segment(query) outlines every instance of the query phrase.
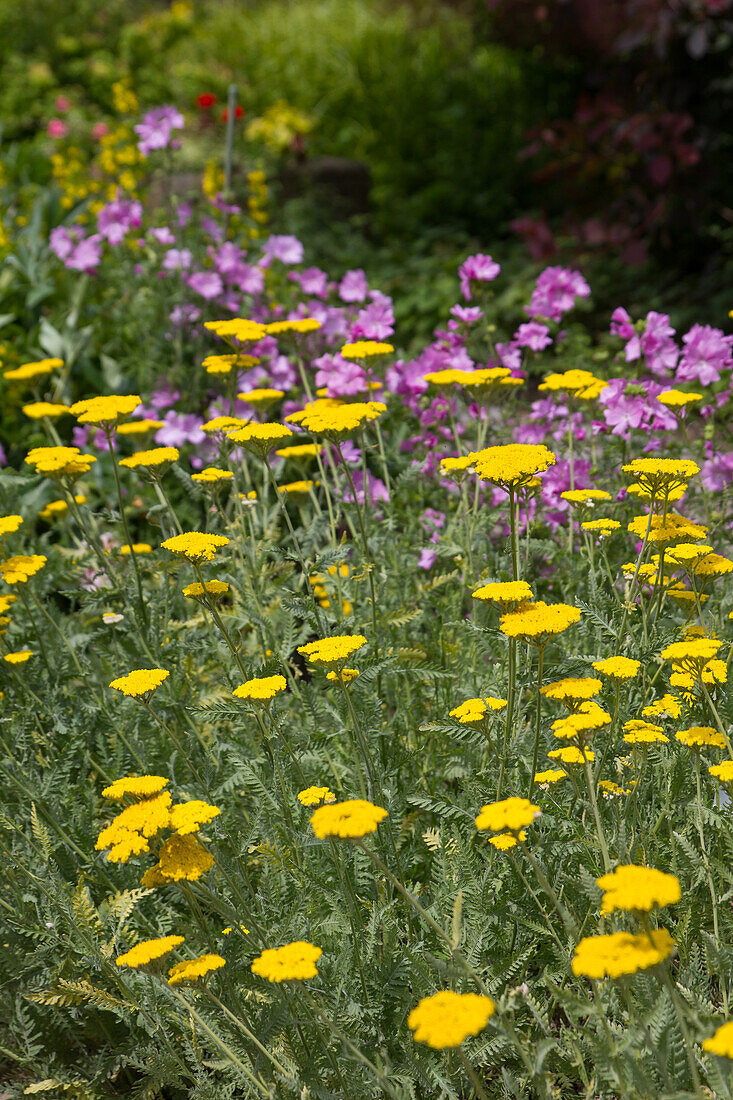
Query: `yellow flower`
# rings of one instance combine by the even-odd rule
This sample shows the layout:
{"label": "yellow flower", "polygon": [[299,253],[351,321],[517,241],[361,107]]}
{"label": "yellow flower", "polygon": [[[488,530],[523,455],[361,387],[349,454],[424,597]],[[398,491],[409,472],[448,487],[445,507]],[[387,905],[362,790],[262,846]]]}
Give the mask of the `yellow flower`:
{"label": "yellow flower", "polygon": [[[348,684],[359,677],[359,670],[355,668],[342,667],[339,671],[329,671],[326,675],[327,680],[334,682],[341,682]],[[345,608],[345,613],[348,613]]]}
{"label": "yellow flower", "polygon": [[372,401],[367,403],[359,402],[339,404],[335,406],[327,406],[319,404],[312,410],[306,410],[299,420],[301,426],[311,433],[324,435],[334,441],[339,441],[368,422],[377,419],[386,409],[386,405],[380,402]]}
{"label": "yellow flower", "polygon": [[698,678],[709,663],[713,660],[723,644],[720,640],[708,638],[692,638],[684,641],[673,643],[662,650],[661,657],[665,660],[672,662],[675,671],[686,672]]}
{"label": "yellow flower", "polygon": [[723,761],[722,763],[708,767],[709,773],[716,778],[725,783],[733,783],[733,761]]}
{"label": "yellow flower", "polygon": [[268,677],[252,678],[233,690],[232,694],[238,698],[256,701],[268,701],[272,699],[279,693],[287,689],[287,680],[281,675],[274,675]]}
{"label": "yellow flower", "polygon": [[110,687],[121,692],[127,696],[136,698],[148,695],[158,688],[170,674],[168,670],[158,669],[140,669],[132,671],[125,676],[116,679],[110,683]]}
{"label": "yellow flower", "polygon": [[177,461],[179,457],[179,450],[175,447],[158,447],[133,453],[132,455],[119,461],[119,466],[133,469],[140,468],[151,469],[169,463]]}
{"label": "yellow flower", "polygon": [[636,973],[654,966],[663,961],[671,954],[675,946],[668,931],[664,929],[655,929],[648,933],[634,935],[628,932],[622,932],[585,938],[577,945],[572,961],[572,970],[575,975],[599,979],[606,977],[617,978]]}
{"label": "yellow flower", "polygon": [[156,431],[164,426],[164,421],[147,418],[140,418],[118,425],[117,430],[118,435],[123,435],[128,436],[145,434],[152,431]]}
{"label": "yellow flower", "polygon": [[606,874],[596,880],[603,893],[601,911],[602,915],[608,915],[618,910],[640,912],[646,912],[678,902],[681,896],[679,880],[673,875],[651,868],[632,865],[621,865],[614,872]]}
{"label": "yellow flower", "polygon": [[78,448],[74,447],[57,446],[55,447],[38,447],[31,450],[26,457],[24,461],[35,468],[37,473],[44,474],[50,477],[64,477],[75,478],[87,473],[91,465],[97,461],[95,456],[82,454]]}
{"label": "yellow flower", "polygon": [[581,526],[583,530],[598,533],[601,537],[609,535],[615,530],[619,529],[621,525],[619,521],[606,518],[600,518],[594,520],[582,522]]}
{"label": "yellow flower", "polygon": [[733,1059],[733,1022],[727,1022],[719,1027],[716,1031],[713,1036],[706,1039],[702,1042],[702,1047],[706,1052],[714,1054],[720,1057],[725,1057],[729,1059]]}
{"label": "yellow flower", "polygon": [[25,663],[33,654],[32,650],[27,649],[18,651],[6,653],[3,659],[10,664],[18,664]]}
{"label": "yellow flower", "polygon": [[22,516],[13,514],[14,515],[0,516],[0,539],[10,534],[14,533],[19,529],[23,522]]}
{"label": "yellow flower", "polygon": [[457,1048],[466,1038],[479,1034],[486,1026],[489,1019],[495,1012],[495,1004],[489,997],[472,993],[460,994],[449,989],[422,999],[410,1013],[407,1022],[414,1035],[414,1040],[426,1044],[434,1049]]}
{"label": "yellow flower", "polygon": [[143,853],[149,850],[149,841],[170,824],[170,814],[171,796],[169,792],[163,791],[152,797],[143,799],[124,808],[100,833],[95,845],[96,850],[109,849],[107,859],[111,862],[126,862],[131,856]]}
{"label": "yellow flower", "polygon": [[164,882],[196,881],[214,865],[214,858],[199,842],[194,835],[175,833],[168,837],[160,850],[158,864],[151,871],[160,875]]}
{"label": "yellow flower", "polygon": [[712,577],[725,575],[733,571],[733,560],[716,553],[708,553],[705,557],[695,563],[693,571],[696,577]]}
{"label": "yellow flower", "polygon": [[[666,518],[662,515],[652,515],[648,538],[649,542],[656,545],[663,545],[705,538],[708,533],[708,529],[702,525],[696,524],[684,517],[676,513],[668,512]],[[627,530],[638,538],[643,539],[646,533],[650,515],[646,514],[634,518],[627,526]]]}
{"label": "yellow flower", "polygon": [[54,419],[71,412],[70,408],[64,404],[42,401],[26,404],[22,408],[23,413],[30,419],[40,419],[44,417]]}
{"label": "yellow flower", "polygon": [[133,553],[136,555],[147,554],[152,553],[152,545],[145,543],[135,543],[131,545],[125,544],[120,546],[119,553],[122,556],[127,556]]}
{"label": "yellow flower", "polygon": [[518,797],[511,797],[506,799],[483,806],[480,813],[475,819],[476,829],[481,830],[488,830],[494,832],[508,831],[516,834],[534,822],[541,814],[541,810],[527,799]]}
{"label": "yellow flower", "polygon": [[523,638],[531,644],[538,646],[544,644],[548,639],[561,633],[580,620],[580,610],[565,604],[547,604],[541,601],[502,616],[500,620],[500,630],[510,638]]}
{"label": "yellow flower", "polygon": [[594,662],[592,667],[603,675],[611,679],[618,681],[622,681],[635,678],[642,664],[638,661],[624,656],[613,656],[608,658]]}
{"label": "yellow flower", "polygon": [[488,841],[493,847],[499,851],[507,851],[518,845],[519,840],[523,842],[526,838],[526,832],[523,830],[518,833],[516,837],[511,833],[502,833],[496,836],[489,837]]}
{"label": "yellow flower", "polygon": [[120,967],[128,967],[137,968],[159,959],[170,953],[176,947],[183,943],[185,938],[176,934],[164,937],[143,941],[116,959],[116,965]]}
{"label": "yellow flower", "polygon": [[719,748],[723,748],[727,745],[724,736],[717,730],[712,727],[706,726],[695,726],[683,731],[678,732],[675,736],[678,741],[691,748],[712,747]]}
{"label": "yellow flower", "polygon": [[183,961],[176,964],[169,970],[169,984],[174,985],[188,981],[195,981],[224,966],[226,961],[219,954],[205,954],[195,959]]}
{"label": "yellow flower", "polygon": [[206,467],[200,471],[191,475],[193,481],[204,483],[215,483],[228,480],[233,479],[233,472],[214,467]]}
{"label": "yellow flower", "polygon": [[595,398],[609,384],[595,376],[589,371],[574,368],[561,373],[550,373],[537,388],[541,391],[564,392],[583,399]]}
{"label": "yellow flower", "polygon": [[664,458],[638,458],[622,467],[623,472],[632,476],[642,488],[646,490],[652,497],[665,496],[672,489],[687,481],[699,472],[699,467],[692,460]]}
{"label": "yellow flower", "polygon": [[510,444],[505,446],[495,446],[487,448],[473,454],[475,470],[479,478],[496,484],[508,492],[528,484],[537,473],[545,471],[557,461],[555,456],[545,445],[523,444]]}
{"label": "yellow flower", "polygon": [[250,452],[261,458],[265,458],[270,451],[281,446],[291,438],[293,434],[292,430],[286,425],[278,423],[253,423],[228,433],[228,439],[235,443],[243,445]]}
{"label": "yellow flower", "polygon": [[575,746],[568,746],[559,749],[548,751],[548,758],[560,760],[563,764],[581,764],[594,762],[595,758],[595,754],[590,750],[584,749],[582,750]]}
{"label": "yellow flower", "polygon": [[515,608],[517,604],[523,604],[533,599],[533,591],[526,581],[512,581],[510,582],[493,582],[484,585],[472,593],[472,598],[482,601],[494,603],[506,612]]}
{"label": "yellow flower", "polygon": [[596,501],[603,500],[611,500],[611,494],[606,491],[597,489],[582,489],[578,490],[568,490],[561,493],[561,498],[567,501],[572,505],[579,506],[589,505]]}
{"label": "yellow flower", "polygon": [[42,360],[25,363],[18,367],[9,371],[4,372],[3,376],[6,380],[13,381],[25,381],[52,373],[53,370],[61,368],[64,364],[62,359],[56,358],[47,358]]}
{"label": "yellow flower", "polygon": [[611,715],[600,707],[595,701],[586,701],[581,703],[575,711],[553,722],[552,727],[555,737],[582,740],[582,735],[601,728],[611,723]]}
{"label": "yellow flower", "polygon": [[340,350],[342,357],[348,360],[357,360],[369,358],[376,356],[391,354],[394,352],[394,348],[391,344],[369,340],[344,344]]}
{"label": "yellow flower", "polygon": [[204,327],[227,341],[235,339],[242,343],[259,341],[267,335],[267,326],[241,317],[229,320],[205,322]]}
{"label": "yellow flower", "polygon": [[441,459],[440,464],[442,472],[455,480],[460,480],[461,476],[473,467],[473,455],[459,457],[448,457]]}
{"label": "yellow flower", "polygon": [[507,701],[494,697],[468,699],[448,713],[461,724],[471,724],[482,721],[488,711],[498,711],[504,709],[507,705]]}
{"label": "yellow flower", "polygon": [[321,328],[321,323],[314,318],[303,318],[269,323],[266,327],[268,335],[276,335],[294,332],[301,334],[305,334],[316,331]]}
{"label": "yellow flower", "polygon": [[116,423],[119,419],[129,416],[141,403],[141,397],[137,395],[112,395],[95,397],[77,402],[71,406],[71,412],[80,424],[94,424],[111,425]]}
{"label": "yellow flower", "polygon": [[170,827],[177,833],[182,836],[196,832],[203,826],[220,814],[221,810],[216,807],[199,800],[191,800],[173,806],[170,812]]}
{"label": "yellow flower", "polygon": [[322,448],[320,444],[314,443],[308,443],[306,444],[299,444],[276,450],[276,455],[285,459],[294,459],[316,457],[320,452]]}
{"label": "yellow flower", "polygon": [[202,430],[209,434],[224,433],[247,426],[248,421],[240,418],[225,416],[218,416],[208,421],[202,425]]}
{"label": "yellow flower", "polygon": [[702,400],[702,395],[695,393],[687,393],[674,389],[662,392],[657,395],[657,400],[665,406],[672,409],[683,409],[690,405]]}
{"label": "yellow flower", "polygon": [[293,980],[303,980],[317,976],[318,972],[316,964],[322,954],[322,949],[306,941],[297,941],[276,949],[265,949],[251,964],[251,972],[273,982],[279,982]]}
{"label": "yellow flower", "polygon": [[577,701],[589,700],[601,690],[602,682],[594,678],[588,677],[584,678],[566,678],[544,686],[540,689],[540,693],[549,699],[571,705]]}
{"label": "yellow flower", "polygon": [[188,598],[200,600],[205,596],[216,601],[221,599],[229,592],[230,586],[227,582],[216,580],[213,580],[202,583],[197,581],[189,584],[182,589],[182,594]]}
{"label": "yellow flower", "polygon": [[662,717],[677,718],[681,716],[682,712],[682,708],[678,700],[670,694],[666,694],[657,701],[643,708],[642,714],[645,718]]}
{"label": "yellow flower", "polygon": [[553,784],[567,778],[567,773],[561,769],[549,769],[545,771],[534,774],[534,782],[539,785]]}
{"label": "yellow flower", "polygon": [[237,395],[239,399],[245,403],[255,406],[261,405],[268,406],[285,396],[285,391],[274,388],[258,388],[250,391],[241,392]]}
{"label": "yellow flower", "polygon": [[193,531],[195,532],[186,532],[172,537],[164,541],[161,546],[173,553],[181,554],[193,562],[212,561],[217,549],[229,544],[229,538],[222,535]]}
{"label": "yellow flower", "polygon": [[255,356],[244,354],[223,354],[221,355],[210,355],[203,360],[202,365],[208,374],[228,374],[235,368],[239,370],[249,369],[259,363],[260,359]]}
{"label": "yellow flower", "polygon": [[328,837],[359,838],[376,830],[379,823],[388,816],[386,810],[366,800],[354,799],[322,806],[314,812],[310,820],[315,835],[320,839]]}
{"label": "yellow flower", "polygon": [[117,800],[121,799],[128,795],[137,798],[146,798],[158,793],[169,784],[169,780],[164,777],[149,775],[138,777],[132,776],[121,778],[102,790],[102,794],[105,798]]}
{"label": "yellow flower", "polygon": [[299,802],[304,806],[310,806],[317,805],[322,802],[327,803],[335,803],[335,796],[327,786],[311,786],[299,792],[297,796]]}
{"label": "yellow flower", "polygon": [[16,555],[0,563],[0,574],[4,582],[11,585],[19,583],[25,583],[45,566],[47,559],[44,555]]}
{"label": "yellow flower", "polygon": [[328,667],[341,664],[366,644],[366,638],[361,635],[342,635],[314,641],[298,647],[298,652],[307,657],[309,663]]}

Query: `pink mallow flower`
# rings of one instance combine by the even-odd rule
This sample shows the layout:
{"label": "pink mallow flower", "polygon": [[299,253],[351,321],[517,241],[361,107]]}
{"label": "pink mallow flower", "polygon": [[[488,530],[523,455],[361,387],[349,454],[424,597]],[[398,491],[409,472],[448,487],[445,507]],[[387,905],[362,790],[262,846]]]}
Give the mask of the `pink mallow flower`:
{"label": "pink mallow flower", "polygon": [[61,119],[57,118],[53,118],[48,121],[46,131],[48,136],[54,139],[60,139],[65,137],[68,132],[67,124]]}
{"label": "pink mallow flower", "polygon": [[138,149],[144,158],[154,151],[167,148],[171,141],[174,130],[183,129],[185,123],[182,115],[174,106],[163,106],[150,110],[134,128],[139,138]]}
{"label": "pink mallow flower", "polygon": [[295,237],[290,235],[271,235],[263,245],[263,256],[260,262],[260,267],[267,267],[275,259],[285,264],[298,264],[302,262],[304,254],[303,244]]}
{"label": "pink mallow flower", "polygon": [[355,303],[364,301],[368,293],[368,285],[365,273],[362,269],[354,269],[346,272],[339,285],[338,294],[342,301],[349,303]]}
{"label": "pink mallow flower", "polygon": [[733,345],[733,336],[727,336],[719,329],[706,325],[695,324],[681,339],[685,347],[677,369],[677,380],[694,381],[705,387],[719,381],[722,371],[730,368],[733,364],[731,349]]}
{"label": "pink mallow flower", "polygon": [[557,266],[551,266],[542,271],[538,277],[529,306],[525,307],[526,311],[532,318],[541,317],[560,322],[564,313],[573,308],[577,297],[584,298],[590,296],[590,287],[580,272]]}
{"label": "pink mallow flower", "polygon": [[458,272],[460,281],[461,292],[466,300],[472,300],[472,284],[493,281],[499,274],[501,269],[499,264],[494,261],[490,255],[478,254],[468,257],[460,267]]}
{"label": "pink mallow flower", "polygon": [[106,204],[97,214],[97,227],[101,236],[114,246],[120,244],[126,235],[131,229],[140,227],[142,222],[142,206],[140,202],[118,199]]}

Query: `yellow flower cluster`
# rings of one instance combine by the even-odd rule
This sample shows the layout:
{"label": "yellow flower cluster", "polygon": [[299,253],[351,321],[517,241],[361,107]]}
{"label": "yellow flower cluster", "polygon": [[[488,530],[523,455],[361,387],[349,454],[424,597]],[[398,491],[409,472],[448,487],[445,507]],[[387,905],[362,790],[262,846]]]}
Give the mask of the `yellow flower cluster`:
{"label": "yellow flower cluster", "polygon": [[109,396],[100,396],[80,401],[71,406],[71,412],[81,424],[99,424],[105,426],[111,426],[121,419],[130,415],[141,403],[142,398],[138,395],[113,395]]}
{"label": "yellow flower cluster", "polygon": [[244,318],[237,318],[228,320],[204,322],[204,327],[226,341],[236,340],[241,343],[261,341],[267,334],[267,329],[265,325]]}
{"label": "yellow flower cluster", "polygon": [[0,563],[0,574],[5,583],[11,585],[19,583],[25,583],[45,566],[47,559],[44,555],[16,555]]}
{"label": "yellow flower cluster", "polygon": [[23,382],[47,375],[64,366],[64,361],[59,358],[47,358],[42,360],[24,363],[18,367],[5,372],[3,375],[4,379],[13,382]]}
{"label": "yellow flower cluster", "polygon": [[691,748],[701,748],[705,747],[726,748],[726,743],[725,738],[722,733],[713,727],[705,726],[695,726],[679,732],[675,736],[677,741]]}
{"label": "yellow flower cluster", "polygon": [[268,701],[287,688],[287,681],[281,674],[267,677],[253,678],[234,689],[232,693],[237,698],[263,702]]}
{"label": "yellow flower cluster", "polygon": [[387,408],[382,402],[371,401],[366,403],[360,402],[324,406],[318,403],[311,411],[306,410],[299,420],[301,427],[314,434],[321,434],[334,441],[338,441],[367,423],[378,418]]}
{"label": "yellow flower cluster", "polygon": [[621,932],[584,938],[577,945],[572,961],[572,970],[575,975],[598,979],[607,977],[615,979],[648,969],[664,961],[674,950],[674,942],[666,929],[656,929],[649,932],[635,935],[629,932]]}
{"label": "yellow flower cluster", "polygon": [[637,660],[621,656],[612,656],[603,660],[593,662],[592,667],[603,675],[615,681],[623,681],[635,678],[642,664]]}
{"label": "yellow flower cluster", "polygon": [[211,600],[220,600],[229,592],[230,586],[227,582],[216,580],[212,580],[202,583],[197,581],[189,584],[182,589],[182,594],[188,598],[201,600],[205,597]]}
{"label": "yellow flower cluster", "polygon": [[461,724],[471,724],[483,721],[488,711],[495,712],[504,709],[507,705],[507,700],[489,696],[484,698],[476,698],[467,700],[449,712],[450,716],[454,718]]}
{"label": "yellow flower cluster", "polygon": [[512,581],[510,582],[493,582],[484,585],[472,593],[472,598],[482,601],[494,603],[506,612],[519,604],[533,600],[533,593],[529,584],[524,581]]}
{"label": "yellow flower cluster", "polygon": [[415,1041],[424,1043],[435,1049],[457,1048],[466,1038],[479,1034],[486,1026],[489,1019],[495,1012],[495,1004],[488,996],[470,993],[463,994],[448,989],[422,999],[410,1013],[407,1020],[408,1025],[413,1032]]}
{"label": "yellow flower cluster", "polygon": [[322,949],[307,941],[297,941],[276,949],[265,949],[251,964],[251,972],[273,983],[294,980],[305,980],[317,976],[318,972],[316,965],[322,954]]}
{"label": "yellow flower cluster", "polygon": [[163,777],[150,775],[140,776],[141,777],[130,776],[120,779],[103,789],[102,794],[105,798],[116,800],[122,799],[126,796],[137,798],[147,798],[160,792],[168,785],[169,780]]}
{"label": "yellow flower cluster", "polygon": [[515,834],[532,824],[541,814],[540,808],[531,803],[529,799],[518,797],[512,797],[483,806],[475,821],[477,830],[488,830],[494,832],[508,831]]}
{"label": "yellow flower cluster", "polygon": [[543,645],[548,639],[561,633],[580,620],[580,610],[562,603],[549,604],[540,601],[504,615],[500,618],[500,629],[507,637],[524,639],[531,644],[538,646]]}
{"label": "yellow flower cluster", "polygon": [[494,483],[509,492],[528,484],[538,473],[543,472],[555,464],[557,458],[545,445],[525,444],[511,444],[504,446],[495,446],[487,448],[473,454],[474,466],[479,479]]}
{"label": "yellow flower cluster", "polygon": [[298,652],[307,658],[310,664],[326,667],[340,665],[366,644],[366,638],[362,635],[339,635],[311,642],[298,647]]}
{"label": "yellow flower cluster", "polygon": [[184,942],[184,937],[176,934],[160,938],[145,940],[138,944],[130,950],[116,959],[116,966],[121,967],[139,968],[162,958]]}
{"label": "yellow flower cluster", "polygon": [[331,803],[335,802],[335,796],[331,790],[326,786],[311,786],[299,792],[297,796],[298,801],[304,806],[310,806],[317,805],[322,802],[327,803]]}
{"label": "yellow flower cluster", "polygon": [[136,452],[120,461],[119,466],[132,469],[141,468],[150,469],[174,462],[179,458],[179,450],[174,447],[159,447],[152,449]]}
{"label": "yellow flower cluster", "polygon": [[23,461],[34,468],[36,472],[50,477],[54,477],[74,479],[88,472],[89,468],[97,461],[95,456],[82,454],[78,447],[54,446],[52,447],[38,447],[31,450]]}
{"label": "yellow flower cluster", "polygon": [[579,702],[592,699],[601,689],[602,685],[601,681],[590,677],[584,678],[566,678],[544,686],[539,690],[542,695],[553,701],[558,701],[572,707]]}
{"label": "yellow flower cluster", "polygon": [[265,458],[270,451],[281,446],[291,438],[293,434],[292,430],[286,425],[278,423],[253,423],[227,433],[228,440],[243,446],[249,451],[259,457]]}
{"label": "yellow flower cluster", "polygon": [[206,954],[192,960],[185,960],[174,965],[169,971],[168,981],[170,985],[174,985],[197,980],[211,973],[225,965],[225,959],[217,954]]}
{"label": "yellow flower cluster", "polygon": [[673,875],[651,868],[633,865],[624,865],[616,868],[616,870],[597,879],[597,883],[603,893],[601,913],[607,915],[619,910],[630,912],[646,912],[678,902],[681,896],[679,880]]}
{"label": "yellow flower cluster", "polygon": [[733,1060],[733,1022],[727,1022],[719,1027],[716,1031],[713,1036],[706,1039],[702,1042],[702,1047],[706,1052],[710,1053]]}
{"label": "yellow flower cluster", "polygon": [[343,345],[340,351],[343,358],[356,361],[371,358],[377,356],[388,355],[394,353],[394,348],[391,344],[375,341],[358,341]]}
{"label": "yellow flower cluster", "polygon": [[571,369],[561,373],[550,373],[537,388],[541,391],[562,392],[584,400],[591,400],[596,398],[608,384],[588,371],[580,369]]}
{"label": "yellow flower cluster", "polygon": [[699,472],[699,468],[693,460],[662,458],[638,458],[622,467],[623,472],[633,477],[640,486],[653,498],[667,496],[671,490],[686,482]]}
{"label": "yellow flower cluster", "polygon": [[166,680],[170,674],[168,670],[159,669],[144,669],[134,670],[125,676],[113,680],[109,686],[127,696],[136,698],[148,696]]}
{"label": "yellow flower cluster", "polygon": [[375,831],[382,820],[388,816],[386,810],[366,800],[356,799],[320,806],[309,820],[317,838],[338,837],[344,839],[357,839]]}
{"label": "yellow flower cluster", "polygon": [[189,560],[197,563],[213,560],[217,549],[229,544],[229,538],[222,535],[193,531],[195,532],[186,532],[172,537],[164,541],[161,546],[173,553],[180,554]]}

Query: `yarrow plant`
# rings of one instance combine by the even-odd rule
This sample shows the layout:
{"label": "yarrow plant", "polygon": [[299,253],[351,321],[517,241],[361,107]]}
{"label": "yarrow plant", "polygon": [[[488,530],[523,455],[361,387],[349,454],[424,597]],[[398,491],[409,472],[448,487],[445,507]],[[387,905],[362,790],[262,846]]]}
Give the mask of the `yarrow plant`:
{"label": "yarrow plant", "polygon": [[65,221],[50,229],[42,322],[28,305],[4,327],[5,428],[0,575],[2,861],[2,1047],[11,1091],[245,1097],[703,1097],[730,1100],[733,780],[728,663],[731,631],[728,412],[733,355],[725,330],[697,324],[678,335],[668,317],[650,311],[637,321],[620,305],[602,333],[582,321],[592,289],[581,271],[553,265],[522,289],[486,251],[465,258],[455,278],[455,305],[428,343],[407,353],[392,303],[357,267],[334,277],[313,266],[301,241],[255,218],[257,180],[225,187],[218,163],[205,170],[203,195],[160,205],[142,179],[169,178],[185,112],[169,105],[132,118],[114,195],[60,186]]}

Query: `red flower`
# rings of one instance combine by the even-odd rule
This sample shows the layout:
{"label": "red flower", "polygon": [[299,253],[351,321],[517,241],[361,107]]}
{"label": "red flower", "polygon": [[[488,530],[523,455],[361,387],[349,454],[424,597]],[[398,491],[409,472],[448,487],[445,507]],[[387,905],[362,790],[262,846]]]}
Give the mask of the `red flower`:
{"label": "red flower", "polygon": [[[235,119],[241,119],[245,113],[244,108],[240,105],[235,106]],[[221,113],[221,122],[227,122],[229,118],[229,114],[228,107],[225,107]]]}
{"label": "red flower", "polygon": [[202,110],[207,110],[213,107],[218,101],[217,95],[208,91],[197,96],[197,100],[196,100],[198,107]]}

